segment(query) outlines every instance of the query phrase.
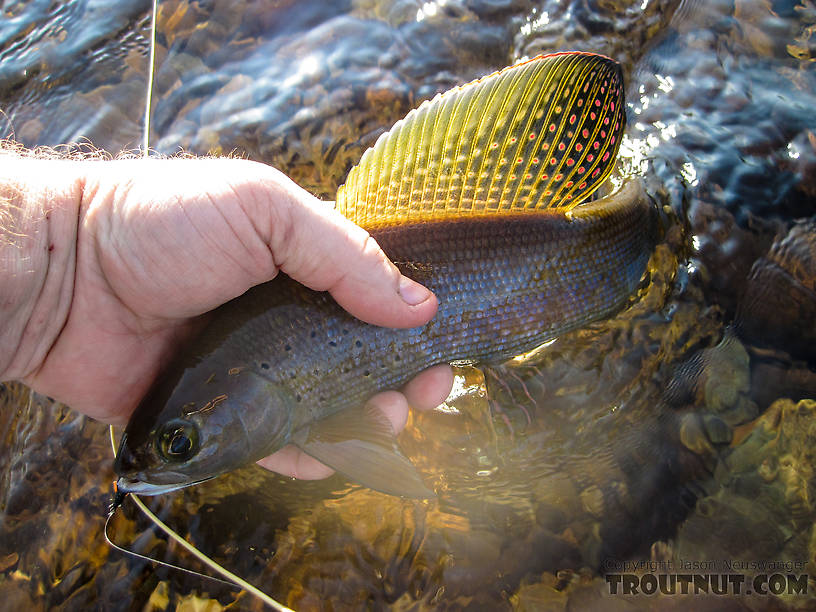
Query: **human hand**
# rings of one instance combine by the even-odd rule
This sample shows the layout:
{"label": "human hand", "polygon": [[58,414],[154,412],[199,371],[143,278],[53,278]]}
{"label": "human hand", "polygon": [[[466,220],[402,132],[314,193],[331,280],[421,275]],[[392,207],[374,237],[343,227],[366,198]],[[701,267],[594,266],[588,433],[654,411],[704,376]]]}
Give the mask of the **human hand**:
{"label": "human hand", "polygon": [[[20,378],[34,389],[63,401],[75,409],[107,423],[123,425],[180,342],[197,328],[201,315],[282,271],[312,289],[329,291],[342,307],[368,323],[397,327],[424,325],[436,311],[436,298],[422,286],[402,276],[367,233],[307,193],[275,169],[257,163],[231,159],[133,160],[74,162],[81,177],[73,287],[64,323],[40,362],[32,364]],[[383,392],[370,401],[385,412],[398,432],[405,424],[409,404],[422,410],[443,402],[453,382],[450,368],[442,365],[422,373],[401,392]],[[259,463],[268,469],[303,478],[325,477],[332,471],[290,446]]]}

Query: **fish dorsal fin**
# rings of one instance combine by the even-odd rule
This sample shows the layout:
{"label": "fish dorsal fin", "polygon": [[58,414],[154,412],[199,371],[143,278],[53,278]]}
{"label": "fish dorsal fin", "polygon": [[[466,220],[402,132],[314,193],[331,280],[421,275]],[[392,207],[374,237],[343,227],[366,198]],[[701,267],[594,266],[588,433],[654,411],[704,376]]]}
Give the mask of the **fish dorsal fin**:
{"label": "fish dorsal fin", "polygon": [[593,54],[573,52],[539,56],[448,91],[420,105],[380,137],[349,173],[346,183],[337,191],[337,209],[363,227],[497,212],[552,208],[567,210],[581,202],[600,186],[613,168],[625,122],[623,82],[620,66],[611,59]]}

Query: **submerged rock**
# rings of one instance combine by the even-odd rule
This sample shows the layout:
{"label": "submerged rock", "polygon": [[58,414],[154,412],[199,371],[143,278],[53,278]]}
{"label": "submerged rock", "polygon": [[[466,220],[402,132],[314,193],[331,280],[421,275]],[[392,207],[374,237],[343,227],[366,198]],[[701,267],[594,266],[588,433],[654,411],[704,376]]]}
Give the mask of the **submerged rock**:
{"label": "submerged rock", "polygon": [[716,433],[723,426],[716,424],[723,422],[728,425],[737,425],[751,420],[758,415],[757,405],[750,400],[750,365],[749,356],[743,345],[731,330],[726,330],[722,340],[714,347],[699,350],[688,360],[678,366],[664,394],[664,400],[675,406],[692,405],[711,414],[715,419],[706,417],[706,429],[711,431],[720,443],[730,441],[730,436],[724,440],[725,433]]}
{"label": "submerged rock", "polygon": [[738,328],[741,335],[757,344],[779,348],[794,356],[816,363],[816,218],[794,223],[789,231],[774,242],[767,254],[756,261],[751,270],[744,293],[739,303],[737,314]]}
{"label": "submerged rock", "polygon": [[[805,567],[816,554],[816,461],[816,401],[779,399],[762,416],[738,430],[731,448],[725,454],[714,478],[715,487],[713,492],[699,501],[695,510],[679,529],[673,547],[674,559],[714,559],[738,563],[738,569],[748,569],[760,574],[763,569],[750,563],[779,563],[775,569],[782,573],[807,574]],[[795,608],[803,609],[816,603],[815,583],[811,577],[806,598],[802,594],[788,600]],[[717,571],[727,571],[726,567],[718,566]]]}

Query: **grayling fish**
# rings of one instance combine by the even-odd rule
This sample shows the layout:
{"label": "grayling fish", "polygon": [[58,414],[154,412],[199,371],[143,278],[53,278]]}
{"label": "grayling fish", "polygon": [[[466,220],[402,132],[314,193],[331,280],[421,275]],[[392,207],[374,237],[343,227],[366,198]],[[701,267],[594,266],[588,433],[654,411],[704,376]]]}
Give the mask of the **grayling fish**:
{"label": "grayling fish", "polygon": [[348,217],[367,229],[404,273],[429,287],[439,299],[438,314],[427,325],[412,329],[388,329],[363,323],[342,310],[328,294],[312,291],[281,275],[219,308],[206,328],[182,350],[140,404],[126,429],[115,462],[121,492],[156,494],[194,484],[258,460],[291,443],[361,483],[389,493],[420,497],[432,495],[407,459],[398,451],[390,424],[377,412],[363,408],[375,393],[399,387],[430,365],[459,361],[498,362],[534,348],[549,339],[620,310],[639,282],[654,243],[654,212],[637,179],[629,180],[615,195],[580,205],[611,173],[624,126],[622,74],[618,65],[608,58],[583,52],[540,56],[439,95],[408,114],[368,150],[338,192],[336,205]]}

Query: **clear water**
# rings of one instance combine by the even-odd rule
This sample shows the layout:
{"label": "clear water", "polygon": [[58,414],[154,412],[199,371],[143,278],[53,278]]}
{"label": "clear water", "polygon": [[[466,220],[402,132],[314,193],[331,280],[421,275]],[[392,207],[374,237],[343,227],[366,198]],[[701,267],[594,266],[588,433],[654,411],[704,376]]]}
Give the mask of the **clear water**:
{"label": "clear water", "polygon": [[[626,72],[629,122],[622,163],[640,169],[656,202],[663,207],[667,228],[639,294],[621,315],[558,339],[535,356],[485,372],[460,371],[464,394],[444,409],[415,418],[401,438],[402,446],[440,495],[432,502],[404,501],[344,483],[338,476],[320,483],[292,482],[253,468],[153,502],[160,515],[225,565],[296,609],[748,609],[816,608],[816,581],[806,580],[807,594],[769,594],[611,595],[607,574],[651,576],[676,573],[745,574],[815,575],[816,331],[816,120],[815,103],[816,8],[808,1],[575,2],[495,0],[276,2],[161,2],[151,147],[161,152],[234,152],[276,165],[315,193],[330,199],[351,165],[379,134],[424,98],[539,52],[575,49],[604,53],[621,61]],[[177,609],[198,604],[260,610],[248,596],[111,552],[101,536],[111,465],[105,428],[14,385],[0,386],[0,426],[5,446],[0,458],[0,593],[11,609]],[[149,15],[147,2],[34,2],[4,3],[0,29],[0,130],[29,146],[87,142],[111,152],[137,147],[141,140]],[[137,550],[171,562],[191,563],[129,510],[115,524],[117,537]]]}

